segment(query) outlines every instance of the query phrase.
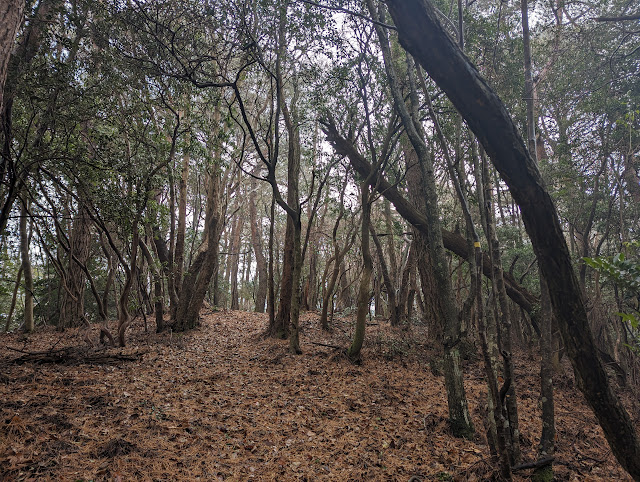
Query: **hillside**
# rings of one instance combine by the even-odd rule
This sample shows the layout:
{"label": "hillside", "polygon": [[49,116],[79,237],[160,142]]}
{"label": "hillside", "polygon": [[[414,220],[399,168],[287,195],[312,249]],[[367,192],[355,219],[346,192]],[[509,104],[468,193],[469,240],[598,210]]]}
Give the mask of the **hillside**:
{"label": "hillside", "polygon": [[[97,329],[57,332],[52,329],[29,336],[13,334],[0,337],[0,480],[288,480],[488,480],[494,469],[485,440],[482,415],[487,393],[480,364],[472,360],[466,368],[466,386],[477,435],[473,442],[453,438],[447,430],[444,380],[430,370],[431,349],[419,343],[424,334],[418,326],[409,331],[393,330],[384,322],[368,326],[363,365],[352,365],[337,349],[317,344],[347,346],[351,323],[341,319],[331,335],[320,332],[316,314],[303,314],[302,356],[287,354],[287,342],[262,338],[267,321],[264,315],[236,312],[207,313],[198,329],[183,335],[146,333],[139,319],[131,330],[129,348],[99,352],[93,349],[94,363],[15,363],[23,354],[7,347],[33,353],[85,345],[84,338],[97,339]],[[575,387],[567,366],[557,378],[556,412],[558,428],[556,473],[559,480],[629,480],[611,454],[594,417]],[[516,358],[524,462],[534,461],[539,430],[537,354],[519,352]],[[516,476],[526,478],[530,471],[519,471]]]}

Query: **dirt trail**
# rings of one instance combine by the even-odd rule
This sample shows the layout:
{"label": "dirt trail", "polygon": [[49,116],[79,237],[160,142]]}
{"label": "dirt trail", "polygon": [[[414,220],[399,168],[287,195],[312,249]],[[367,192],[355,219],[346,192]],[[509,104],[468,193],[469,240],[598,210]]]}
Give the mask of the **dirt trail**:
{"label": "dirt trail", "polygon": [[[447,428],[443,380],[429,369],[430,350],[418,342],[425,337],[418,327],[409,332],[391,329],[385,323],[369,326],[362,366],[351,365],[339,351],[309,342],[347,346],[351,323],[341,320],[330,336],[319,331],[317,315],[303,314],[303,356],[288,355],[287,342],[261,338],[266,325],[266,316],[240,312],[205,314],[201,328],[186,334],[146,334],[139,322],[130,331],[130,346],[123,353],[144,353],[140,361],[124,361],[111,365],[13,364],[19,354],[5,349],[6,345],[36,352],[55,346],[80,345],[86,333],[47,330],[24,340],[21,335],[0,336],[0,480],[311,480],[410,480],[486,480],[494,469],[484,440],[482,415],[486,392],[480,367],[474,362],[467,367],[466,387],[478,436],[473,442],[452,438]],[[615,462],[593,416],[573,387],[569,376],[560,376],[558,403],[558,480],[630,480]],[[517,358],[519,399],[524,457],[533,461],[539,430],[537,367],[533,355],[521,355]]]}

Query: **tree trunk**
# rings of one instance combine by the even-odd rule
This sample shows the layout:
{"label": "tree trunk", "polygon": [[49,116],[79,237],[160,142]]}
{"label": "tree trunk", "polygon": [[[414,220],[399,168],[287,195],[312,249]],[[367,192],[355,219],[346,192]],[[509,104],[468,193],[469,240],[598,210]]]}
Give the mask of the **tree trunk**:
{"label": "tree trunk", "polygon": [[273,336],[274,332],[270,329],[275,326],[275,286],[274,263],[274,235],[275,213],[275,197],[272,196],[270,207],[270,221],[268,247],[268,253],[269,257],[268,262],[267,295],[267,310],[269,317],[269,331]]}
{"label": "tree trunk", "polygon": [[369,304],[371,288],[370,284],[373,267],[372,258],[370,252],[370,244],[369,240],[371,207],[372,200],[370,195],[368,182],[365,180],[360,184],[361,194],[362,213],[361,226],[361,250],[363,261],[363,270],[360,280],[357,302],[356,324],[352,342],[350,347],[347,352],[349,358],[353,361],[359,360],[365,336],[366,319],[369,311]]}
{"label": "tree trunk", "polygon": [[249,196],[249,208],[250,226],[252,247],[254,251],[257,270],[257,275],[258,281],[255,296],[255,312],[264,313],[267,293],[267,261],[264,256],[261,239],[261,232],[260,225],[257,218],[256,199],[256,183],[252,180],[251,188],[251,192]]}
{"label": "tree trunk", "polygon": [[238,215],[236,221],[232,229],[230,249],[230,253],[227,258],[227,262],[231,265],[230,274],[230,295],[231,299],[230,308],[232,310],[239,310],[239,299],[238,276],[240,256],[239,252],[241,248],[241,234],[243,226],[243,217]]}
{"label": "tree trunk", "polygon": [[374,242],[378,256],[380,268],[383,276],[383,280],[387,290],[387,295],[389,315],[389,319],[391,326],[396,326],[399,324],[398,313],[398,308],[396,298],[395,286],[392,280],[384,258],[384,250],[373,227],[369,222],[369,232]]}
{"label": "tree trunk", "polygon": [[415,243],[412,239],[407,249],[406,259],[400,273],[400,284],[397,299],[397,315],[399,324],[403,324],[410,323],[413,305],[413,293],[412,276],[415,277]]}
{"label": "tree trunk", "polygon": [[175,246],[173,266],[173,277],[175,289],[178,294],[181,290],[182,279],[184,266],[185,243],[186,221],[187,195],[187,185],[189,173],[190,155],[186,151],[183,155],[181,175],[178,193],[178,206],[177,229],[175,235]]}
{"label": "tree trunk", "polygon": [[23,268],[20,264],[16,278],[13,291],[10,305],[9,312],[6,319],[4,332],[8,332],[9,331],[17,300],[17,296],[20,285],[22,278]]}
{"label": "tree trunk", "polygon": [[505,405],[510,433],[510,439],[509,449],[513,466],[520,464],[521,460],[519,425],[517,406],[517,397],[515,389],[515,371],[512,354],[512,327],[509,307],[506,294],[503,269],[499,243],[496,232],[495,212],[490,201],[493,197],[493,188],[490,178],[485,153],[481,153],[483,172],[482,185],[484,189],[483,197],[485,204],[483,208],[485,212],[486,226],[486,235],[489,245],[490,256],[494,267],[493,272],[494,302],[496,316],[498,339],[498,349],[503,359],[504,377],[504,386],[508,387],[505,399]]}
{"label": "tree trunk", "polygon": [[401,45],[414,55],[451,100],[480,141],[508,186],[514,199],[520,207],[523,220],[549,288],[550,297],[567,350],[575,370],[578,384],[597,417],[614,454],[620,463],[636,480],[640,480],[640,442],[627,412],[613,392],[597,350],[588,322],[583,295],[573,268],[556,209],[547,191],[538,169],[505,107],[474,67],[451,40],[440,24],[432,5],[422,0],[387,0],[388,5],[397,28]]}
{"label": "tree trunk", "polygon": [[[538,452],[538,460],[542,460],[553,456],[555,451],[555,438],[556,434],[555,427],[553,372],[552,352],[553,348],[552,341],[552,308],[547,287],[543,277],[541,276],[540,284],[541,292],[541,321],[540,352],[541,356],[540,371],[540,378],[541,386],[540,395],[542,403],[542,427]],[[552,462],[542,467],[537,468],[532,479],[537,482],[546,482],[554,480]]]}
{"label": "tree trunk", "polygon": [[164,329],[164,301],[162,291],[162,278],[160,270],[154,261],[151,251],[144,241],[140,239],[140,247],[147,261],[148,266],[151,271],[154,285],[154,309],[156,325],[156,332],[161,333]]}
{"label": "tree trunk", "polygon": [[[441,341],[443,335],[442,328],[439,324],[435,323],[437,302],[438,297],[428,248],[428,244],[425,233],[413,226],[413,236],[416,262],[419,276],[423,302],[422,309],[423,320],[428,324],[430,340]],[[424,210],[421,206],[425,196],[423,187],[422,172],[417,162],[417,158],[414,151],[407,146],[404,147],[406,166],[406,176],[409,199],[417,212],[424,216]],[[403,146],[409,141],[403,140]]]}
{"label": "tree trunk", "polygon": [[[468,438],[473,436],[474,431],[468,409],[464,387],[458,345],[461,335],[457,309],[452,291],[450,274],[443,243],[437,191],[433,163],[422,134],[420,124],[414,121],[406,107],[392,61],[390,47],[386,32],[381,26],[375,25],[380,43],[386,72],[395,106],[413,148],[416,152],[422,173],[426,196],[424,202],[425,212],[428,219],[427,230],[428,247],[432,262],[434,276],[437,281],[438,301],[438,320],[443,328],[444,364],[445,384],[447,391],[450,425],[454,435]],[[371,15],[376,17],[376,11],[372,0],[366,0]],[[381,21],[385,21],[383,15],[378,15]]]}
{"label": "tree trunk", "polygon": [[14,45],[17,32],[24,18],[23,14],[26,3],[22,0],[6,0],[0,8],[0,18],[4,19],[0,26],[0,113],[4,108],[3,96],[5,83],[9,62]]}
{"label": "tree trunk", "polygon": [[[222,229],[221,172],[218,164],[221,153],[221,147],[218,141],[214,151],[214,161],[215,165],[211,167],[207,192],[207,207],[204,239],[192,264],[185,273],[176,311],[175,321],[173,326],[176,331],[185,331],[193,328],[197,325],[201,308],[212,277],[218,264],[219,240]],[[214,116],[219,122],[220,114],[220,108],[217,104]]]}
{"label": "tree trunk", "polygon": [[634,164],[638,164],[638,160],[634,160],[633,153],[629,152],[624,154],[624,168],[623,177],[625,180],[627,189],[636,205],[640,205],[640,178],[637,169]]}
{"label": "tree trunk", "polygon": [[126,343],[125,333],[131,322],[132,318],[129,312],[129,298],[134,280],[137,279],[137,257],[139,238],[138,228],[139,224],[139,219],[135,219],[132,225],[132,240],[129,266],[123,262],[122,265],[125,270],[125,282],[118,301],[118,320],[117,335],[120,346],[124,347]]}
{"label": "tree trunk", "polygon": [[68,262],[67,276],[65,281],[67,286],[62,295],[59,318],[59,328],[77,327],[84,323],[84,297],[86,277],[83,268],[88,260],[91,237],[90,228],[90,219],[84,204],[80,204],[73,222],[73,226],[69,238],[69,244],[67,252]]}
{"label": "tree trunk", "polygon": [[333,262],[333,268],[331,277],[325,288],[320,322],[323,330],[329,330],[328,314],[328,310],[330,303],[332,306],[333,295],[337,281],[339,277],[341,263],[352,244],[354,238],[351,238],[351,229],[348,233],[343,248],[340,248],[338,241],[338,231],[341,221],[345,214],[344,200],[344,196],[347,184],[347,177],[345,177],[345,182],[343,182],[339,200],[339,212],[334,223],[332,234],[332,241],[334,253],[331,259],[327,261],[327,270],[332,258]]}
{"label": "tree trunk", "polygon": [[280,195],[275,177],[275,163],[271,167],[269,180],[277,202],[287,213],[287,222],[284,251],[284,259],[281,283],[279,312],[275,320],[275,324],[269,331],[277,336],[288,332],[291,352],[301,353],[299,343],[300,281],[302,268],[301,223],[301,213],[299,197],[299,182],[301,157],[300,126],[297,107],[299,92],[296,84],[289,106],[284,98],[283,84],[284,78],[282,67],[286,54],[286,21],[289,2],[285,2],[281,10],[278,34],[278,41],[279,45],[276,62],[277,84],[277,96],[288,135],[287,178],[287,199],[285,203]]}
{"label": "tree trunk", "polygon": [[24,330],[29,333],[34,331],[35,327],[34,318],[33,279],[32,268],[29,253],[29,223],[30,218],[29,211],[27,204],[28,202],[26,195],[22,202],[22,207],[20,217],[19,229],[20,233],[20,242],[21,264],[24,280]]}

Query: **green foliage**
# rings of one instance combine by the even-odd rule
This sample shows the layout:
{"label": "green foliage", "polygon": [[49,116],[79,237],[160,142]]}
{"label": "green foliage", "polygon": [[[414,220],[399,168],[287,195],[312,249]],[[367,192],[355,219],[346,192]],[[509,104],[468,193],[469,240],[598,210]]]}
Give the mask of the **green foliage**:
{"label": "green foliage", "polygon": [[[627,258],[623,252],[611,257],[583,258],[585,263],[604,275],[624,291],[624,299],[631,303],[627,303],[628,311],[615,313],[625,322],[629,324],[631,329],[630,331],[634,339],[634,344],[631,348],[640,353],[640,312],[638,303],[640,302],[640,256],[634,256],[633,258]],[[640,252],[640,241],[625,243],[629,250],[636,250],[636,255]]]}
{"label": "green foliage", "polygon": [[[584,258],[584,262],[609,278],[623,288],[633,291],[636,295],[640,294],[640,259],[628,259],[622,252],[615,256],[609,257]],[[632,243],[627,243],[627,247],[634,248],[632,247],[640,248],[640,242],[634,242]]]}

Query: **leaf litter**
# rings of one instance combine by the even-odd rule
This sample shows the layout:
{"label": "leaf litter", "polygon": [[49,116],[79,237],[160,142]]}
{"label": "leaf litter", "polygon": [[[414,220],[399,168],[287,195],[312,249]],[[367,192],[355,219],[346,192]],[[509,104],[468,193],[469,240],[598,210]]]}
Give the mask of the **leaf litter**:
{"label": "leaf litter", "polygon": [[[352,365],[336,346],[347,347],[354,327],[350,318],[337,318],[332,333],[322,332],[317,314],[308,312],[301,316],[303,355],[289,355],[287,341],[265,338],[266,315],[242,312],[220,312],[204,314],[200,328],[184,334],[146,332],[138,319],[129,331],[129,347],[111,350],[105,363],[92,348],[93,363],[38,363],[51,348],[76,354],[87,335],[86,327],[61,334],[49,328],[27,338],[18,334],[3,335],[0,347],[0,480],[362,480],[419,481],[436,480],[475,481],[492,479],[496,472],[483,431],[487,392],[479,360],[466,361],[465,386],[477,435],[474,440],[455,439],[448,430],[446,396],[442,377],[431,367],[436,351],[426,343],[424,328],[396,329],[382,321],[368,325],[362,365]],[[591,411],[573,385],[567,365],[564,374],[559,374],[556,393],[557,447],[555,470],[557,480],[631,480],[616,462]],[[524,461],[535,461],[540,427],[538,356],[524,350],[516,355],[518,399]],[[17,360],[15,348],[38,355],[31,359]],[[525,480],[530,472],[522,471],[514,479]]]}

